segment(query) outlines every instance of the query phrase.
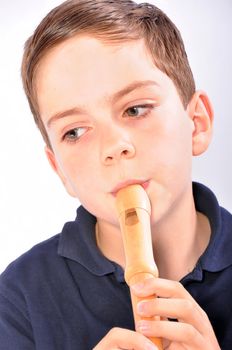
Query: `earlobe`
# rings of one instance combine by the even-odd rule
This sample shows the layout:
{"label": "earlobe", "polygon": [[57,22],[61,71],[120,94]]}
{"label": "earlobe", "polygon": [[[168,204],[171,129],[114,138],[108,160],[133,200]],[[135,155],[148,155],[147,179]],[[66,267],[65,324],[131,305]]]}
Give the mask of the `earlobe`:
{"label": "earlobe", "polygon": [[58,175],[67,191],[72,197],[76,197],[76,196],[67,179],[61,170],[54,153],[48,146],[45,146],[45,153],[50,164],[52,168],[56,173]]}
{"label": "earlobe", "polygon": [[213,111],[211,103],[207,95],[202,91],[196,91],[193,96],[187,108],[188,113],[193,122],[192,143],[192,155],[197,156],[201,154],[206,151],[210,143],[212,135],[213,123]]}

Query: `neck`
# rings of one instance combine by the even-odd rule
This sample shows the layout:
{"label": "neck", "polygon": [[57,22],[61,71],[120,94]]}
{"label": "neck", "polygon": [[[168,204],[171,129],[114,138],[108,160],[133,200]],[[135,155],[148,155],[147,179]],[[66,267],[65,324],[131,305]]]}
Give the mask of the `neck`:
{"label": "neck", "polygon": [[104,256],[108,258],[109,260],[114,261],[120,265],[121,265],[124,270],[125,266],[125,257],[123,244],[122,237],[119,227],[114,226],[105,221],[100,220],[98,219],[97,221],[95,230],[96,234],[96,239],[99,250],[100,249]]}
{"label": "neck", "polygon": [[193,270],[199,258],[203,253],[209,243],[210,235],[210,226],[207,218],[201,213],[194,211],[189,219],[188,223],[183,222],[183,217],[181,220],[181,225],[176,224],[177,217],[173,220],[171,225],[163,225],[166,227],[157,228],[157,231],[153,235],[153,250],[156,263],[158,267],[160,277],[175,280],[179,280]]}
{"label": "neck", "polygon": [[179,280],[193,270],[198,260],[208,245],[211,231],[208,219],[202,214],[196,211],[192,190],[184,192],[184,193],[173,205],[165,217],[164,217],[152,227],[153,250],[156,263],[158,267],[160,277],[175,280]]}
{"label": "neck", "polygon": [[[187,196],[183,200],[176,204],[163,219],[157,222],[151,227],[152,233],[152,240],[154,256],[159,272],[160,277],[175,280],[179,280],[194,268],[197,261],[204,251],[208,244],[210,236],[210,226],[208,220],[203,214],[196,212],[192,196]],[[109,223],[98,220],[96,227],[97,244],[104,255],[110,260],[114,261],[125,268],[125,258],[122,237],[119,227],[113,226]]]}

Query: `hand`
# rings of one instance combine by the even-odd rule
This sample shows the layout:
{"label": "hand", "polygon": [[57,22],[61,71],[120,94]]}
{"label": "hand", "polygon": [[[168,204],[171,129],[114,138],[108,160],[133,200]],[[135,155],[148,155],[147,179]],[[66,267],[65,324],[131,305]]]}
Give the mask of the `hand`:
{"label": "hand", "polygon": [[112,328],[107,334],[94,348],[93,350],[115,350],[119,349],[128,350],[157,350],[157,349],[154,344],[150,342],[148,338],[137,332],[131,331],[126,329],[118,328]]}
{"label": "hand", "polygon": [[[171,350],[220,350],[214,331],[206,314],[182,285],[181,283],[158,278],[145,279],[144,283],[131,286],[131,292],[139,297],[147,297],[156,294],[158,298],[140,301],[137,305],[137,313],[143,317],[161,316],[161,321],[148,321],[146,320],[138,321],[136,325],[136,330],[146,336],[160,337],[164,339],[164,349]],[[169,321],[168,318],[179,320],[177,322]]]}

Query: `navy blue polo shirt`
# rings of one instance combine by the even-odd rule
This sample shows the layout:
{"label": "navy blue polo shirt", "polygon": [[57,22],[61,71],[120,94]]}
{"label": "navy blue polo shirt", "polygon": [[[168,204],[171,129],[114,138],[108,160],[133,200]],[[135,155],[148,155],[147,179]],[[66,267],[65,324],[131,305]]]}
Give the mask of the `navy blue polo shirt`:
{"label": "navy blue polo shirt", "polygon": [[[6,350],[71,350],[92,349],[112,327],[134,328],[129,291],[124,279],[122,267],[105,258],[97,248],[95,237],[95,227],[96,219],[81,206],[77,212],[77,217],[75,221],[66,223],[61,234],[55,236],[48,240],[37,245],[8,266],[0,278],[0,348]],[[197,210],[205,214],[209,219],[212,231],[211,237],[208,247],[191,273],[184,277],[181,281],[185,287],[207,313],[212,324],[222,350],[232,350],[232,215],[224,209],[220,207],[213,193],[205,187],[199,184],[194,184],[193,188],[195,201]]]}

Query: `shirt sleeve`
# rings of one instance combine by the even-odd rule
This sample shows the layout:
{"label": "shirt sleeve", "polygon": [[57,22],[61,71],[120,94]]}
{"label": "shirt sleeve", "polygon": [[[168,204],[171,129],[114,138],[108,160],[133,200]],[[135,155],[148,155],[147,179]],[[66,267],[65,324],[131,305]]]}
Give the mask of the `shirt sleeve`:
{"label": "shirt sleeve", "polygon": [[35,346],[33,338],[33,333],[24,292],[20,285],[21,277],[20,279],[19,273],[9,274],[9,276],[7,272],[0,275],[0,348],[6,350],[35,350]]}
{"label": "shirt sleeve", "polygon": [[33,338],[32,328],[29,321],[25,316],[25,312],[21,310],[14,304],[8,299],[7,295],[3,295],[1,290],[0,293],[0,340],[1,348],[5,350],[34,350],[35,346]]}

